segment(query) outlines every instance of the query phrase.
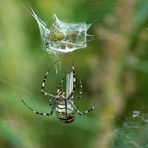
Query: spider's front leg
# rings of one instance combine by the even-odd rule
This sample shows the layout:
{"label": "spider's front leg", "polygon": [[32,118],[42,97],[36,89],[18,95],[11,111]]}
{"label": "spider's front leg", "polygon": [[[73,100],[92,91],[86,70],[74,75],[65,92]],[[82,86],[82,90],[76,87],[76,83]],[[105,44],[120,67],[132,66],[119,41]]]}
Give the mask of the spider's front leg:
{"label": "spider's front leg", "polygon": [[56,96],[52,94],[46,92],[45,90],[46,80],[50,71],[54,66],[58,61],[59,63],[59,60],[57,60],[48,70],[45,74],[45,76],[44,76],[41,88],[41,93],[46,96],[54,97],[55,99]]}
{"label": "spider's front leg", "polygon": [[73,99],[78,99],[82,97],[82,81],[80,79],[80,87],[79,96],[73,97],[75,96],[70,97]]}
{"label": "spider's front leg", "polygon": [[46,92],[45,89],[46,82],[45,84],[49,71],[47,71],[43,79],[43,80],[41,88],[41,93],[46,96],[55,97],[55,96],[51,94]]}
{"label": "spider's front leg", "polygon": [[62,93],[62,89],[61,91],[62,87],[62,86],[64,82],[65,76],[61,81],[57,89],[57,95],[60,95]]}

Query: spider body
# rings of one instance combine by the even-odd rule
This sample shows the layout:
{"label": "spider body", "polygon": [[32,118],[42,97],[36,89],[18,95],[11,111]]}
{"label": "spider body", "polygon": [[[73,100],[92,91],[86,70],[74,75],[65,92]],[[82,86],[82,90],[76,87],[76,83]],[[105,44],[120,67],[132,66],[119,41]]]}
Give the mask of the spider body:
{"label": "spider body", "polygon": [[67,103],[67,110],[66,110],[64,102],[62,103],[64,104],[60,103],[58,104],[56,108],[56,112],[57,116],[60,120],[61,121],[67,123],[72,123],[70,122],[74,121],[74,119],[76,111],[73,107],[71,102],[69,100]]}
{"label": "spider body", "polygon": [[[73,65],[72,67],[72,71],[68,74],[66,78],[68,77],[68,80],[66,84],[66,94],[65,92],[60,89],[62,89],[62,85],[64,81],[64,79],[62,79],[58,88],[57,91],[56,95],[51,94],[46,92],[44,88],[45,88],[45,83],[48,75],[51,68],[47,71],[44,77],[41,89],[41,93],[45,96],[47,96],[50,98],[49,101],[49,105],[51,105],[51,111],[48,113],[44,113],[36,111],[33,109],[22,100],[22,101],[26,107],[27,106],[29,110],[30,110],[34,113],[40,115],[51,116],[53,113],[55,109],[57,117],[61,120],[59,121],[61,121],[65,123],[70,123],[74,121],[76,113],[77,113],[80,115],[84,115],[93,110],[94,108],[94,106],[93,105],[90,109],[83,112],[80,112],[76,106],[75,106],[73,101],[76,99],[77,99],[81,98],[82,92],[82,91],[79,92],[79,96],[74,97],[73,95],[75,91],[76,86],[75,83],[76,82],[75,75],[75,70]],[[82,84],[80,80],[80,89],[82,89]]]}
{"label": "spider body", "polygon": [[[71,100],[67,100],[66,99],[64,95],[65,94],[61,94],[61,95],[56,97],[56,103],[55,101],[56,107],[55,109],[56,113],[56,114],[60,121],[67,123],[72,123],[70,122],[74,121],[74,117],[75,117],[76,110],[73,106],[73,101]],[[49,105],[53,105],[55,103],[52,103]],[[65,104],[65,101],[63,100],[66,100],[66,106]],[[53,99],[54,101],[54,98]]]}

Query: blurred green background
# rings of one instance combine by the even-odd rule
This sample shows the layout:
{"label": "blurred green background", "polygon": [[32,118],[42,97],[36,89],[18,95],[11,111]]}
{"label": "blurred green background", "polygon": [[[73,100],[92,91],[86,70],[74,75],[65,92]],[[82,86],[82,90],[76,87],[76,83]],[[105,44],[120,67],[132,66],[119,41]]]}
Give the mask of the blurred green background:
{"label": "blurred green background", "polygon": [[[55,77],[55,69],[52,70],[48,78],[48,83],[46,88],[49,92],[54,93],[62,75],[70,71],[71,61],[72,57],[76,68],[76,76],[82,78],[83,88],[83,97],[75,102],[82,111],[91,106],[93,102],[97,102],[95,110],[86,116],[77,116],[74,122],[70,124],[64,124],[57,119],[55,114],[49,118],[32,114],[22,103],[20,99],[24,99],[28,104],[38,111],[49,112],[50,108],[48,104],[48,98],[41,95],[40,90],[43,77],[47,69],[53,63],[54,59],[53,55],[48,55],[43,48],[37,24],[33,17],[27,11],[24,7],[28,7],[28,1],[12,0],[1,0],[0,5],[0,148],[94,148],[148,148],[148,91],[148,4],[148,0],[52,0],[31,0],[29,2],[39,17],[44,21],[49,23],[49,27],[52,23],[52,17],[54,13],[63,21],[68,22],[81,22],[94,23],[88,33],[94,35],[95,39],[89,43],[87,49],[81,49],[73,52],[71,58],[67,55],[61,63],[61,66],[57,66],[60,70],[59,76]],[[76,90],[79,92],[79,88]]]}

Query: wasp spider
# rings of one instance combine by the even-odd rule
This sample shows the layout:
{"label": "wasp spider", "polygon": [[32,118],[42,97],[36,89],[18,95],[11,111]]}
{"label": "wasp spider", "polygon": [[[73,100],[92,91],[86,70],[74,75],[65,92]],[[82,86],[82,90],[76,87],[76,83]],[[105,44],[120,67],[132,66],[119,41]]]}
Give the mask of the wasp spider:
{"label": "wasp spider", "polygon": [[82,84],[80,79],[80,89],[79,96],[74,97],[73,95],[75,91],[76,87],[75,69],[73,65],[72,67],[72,71],[65,77],[68,78],[66,84],[66,93],[62,91],[62,85],[64,81],[64,79],[62,79],[55,95],[48,93],[45,90],[45,83],[48,75],[51,68],[47,71],[44,77],[43,82],[41,88],[41,93],[46,96],[49,96],[49,103],[51,106],[51,111],[48,113],[44,113],[36,111],[29,106],[22,100],[22,101],[28,108],[30,110],[34,113],[40,115],[42,115],[51,116],[53,113],[55,109],[57,116],[60,120],[61,121],[65,123],[72,123],[70,122],[74,121],[75,115],[77,113],[80,115],[84,115],[93,110],[94,108],[94,106],[93,106],[89,109],[83,112],[80,112],[76,106],[75,106],[73,101],[76,99],[77,99],[81,98],[82,92]]}

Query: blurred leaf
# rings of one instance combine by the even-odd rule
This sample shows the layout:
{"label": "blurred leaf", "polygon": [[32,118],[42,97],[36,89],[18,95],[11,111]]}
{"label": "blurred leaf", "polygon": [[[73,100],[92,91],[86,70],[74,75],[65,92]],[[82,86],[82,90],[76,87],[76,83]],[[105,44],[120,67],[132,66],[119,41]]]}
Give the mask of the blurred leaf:
{"label": "blurred leaf", "polygon": [[0,121],[0,137],[3,137],[4,138],[9,142],[16,146],[22,146],[23,142],[23,138],[13,130],[9,127],[11,126],[7,126],[7,125],[2,122],[4,121]]}
{"label": "blurred leaf", "polygon": [[133,25],[129,39],[130,39],[129,42],[129,50],[133,50],[135,47],[137,43],[138,38],[138,34],[139,34],[141,30],[143,30],[147,31],[146,29],[148,26],[148,2],[147,0],[143,0],[143,1],[140,7],[136,12],[134,20]]}

